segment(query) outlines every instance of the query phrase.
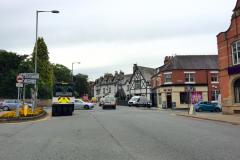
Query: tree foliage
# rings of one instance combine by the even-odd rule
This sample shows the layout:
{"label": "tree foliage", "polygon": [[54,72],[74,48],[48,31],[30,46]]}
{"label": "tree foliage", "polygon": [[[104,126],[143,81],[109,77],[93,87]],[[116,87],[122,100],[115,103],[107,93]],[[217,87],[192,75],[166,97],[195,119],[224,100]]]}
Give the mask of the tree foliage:
{"label": "tree foliage", "polygon": [[88,76],[83,74],[78,74],[74,76],[75,90],[81,98],[83,96],[87,94],[88,94],[89,89],[88,80]]}
{"label": "tree foliage", "polygon": [[[36,47],[35,45],[31,58],[27,55],[19,55],[15,53],[2,50],[0,50],[0,98],[17,98],[16,77],[19,73],[34,73],[34,67],[35,61],[34,57],[36,52]],[[40,75],[40,79],[38,81],[38,98],[45,99],[52,98],[53,86],[53,82],[72,82],[72,77],[71,70],[65,66],[61,64],[51,64],[49,60],[49,55],[47,46],[45,43],[43,38],[38,38],[37,44],[38,42],[37,65],[37,71]],[[87,94],[91,96],[90,93],[90,89],[88,81],[88,75],[78,74],[73,77],[74,82],[75,86],[76,96],[82,96]],[[31,98],[30,88],[33,88],[33,85],[28,85],[26,88],[26,98]]]}
{"label": "tree foliage", "polygon": [[[16,76],[20,73],[25,72],[31,72],[32,70],[31,64],[29,59],[27,55],[17,55],[16,53],[4,51],[5,50],[0,50],[0,98],[16,98],[17,96],[16,80]],[[31,93],[27,92],[27,96],[28,95]]]}
{"label": "tree foliage", "polygon": [[[37,43],[37,72],[39,73],[40,77],[40,78],[38,82],[38,97],[41,98],[45,99],[50,98],[52,97],[53,79],[53,68],[49,60],[49,54],[47,46],[43,38],[39,37]],[[34,59],[36,52],[36,47],[35,45],[34,50],[32,55],[32,61],[35,62],[35,59]]]}
{"label": "tree foliage", "polygon": [[53,64],[54,81],[55,82],[70,82],[72,79],[71,70],[69,69],[65,66],[61,64]]}

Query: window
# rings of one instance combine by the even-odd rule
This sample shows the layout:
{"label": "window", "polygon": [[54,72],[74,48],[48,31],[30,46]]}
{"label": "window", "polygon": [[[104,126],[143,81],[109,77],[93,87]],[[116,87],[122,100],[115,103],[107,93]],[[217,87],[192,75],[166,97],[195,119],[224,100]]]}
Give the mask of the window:
{"label": "window", "polygon": [[240,64],[240,41],[236,41],[238,42],[234,42],[232,45],[232,57],[233,65],[235,65]]}
{"label": "window", "polygon": [[111,92],[111,88],[110,86],[108,90],[109,92],[110,94]]}
{"label": "window", "polygon": [[96,90],[96,94],[99,95],[100,94],[100,90]]}
{"label": "window", "polygon": [[220,91],[218,90],[214,90],[212,91],[211,100],[213,101],[217,101],[218,100],[218,96],[220,93]]}
{"label": "window", "polygon": [[140,89],[141,87],[141,80],[135,80],[135,89]]}
{"label": "window", "polygon": [[164,74],[164,77],[165,83],[172,83],[172,74],[170,73],[166,74]]}
{"label": "window", "polygon": [[234,86],[234,91],[235,103],[240,103],[240,79],[239,79],[235,81]]}
{"label": "window", "polygon": [[185,73],[185,83],[194,83],[195,82],[194,73]]}
{"label": "window", "polygon": [[211,76],[211,82],[219,82],[218,79],[218,73],[212,73]]}
{"label": "window", "polygon": [[105,94],[105,88],[103,88],[103,94]]}
{"label": "window", "polygon": [[186,92],[180,92],[180,103],[183,104],[189,104],[189,94]]}

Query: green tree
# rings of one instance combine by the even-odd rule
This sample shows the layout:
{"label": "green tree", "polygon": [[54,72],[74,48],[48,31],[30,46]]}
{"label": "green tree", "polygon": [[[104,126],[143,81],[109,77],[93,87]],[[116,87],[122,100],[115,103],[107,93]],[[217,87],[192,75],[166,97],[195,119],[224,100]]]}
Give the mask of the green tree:
{"label": "green tree", "polygon": [[77,92],[80,97],[86,95],[84,94],[88,94],[89,89],[88,80],[88,76],[83,74],[78,74],[74,76],[75,90]]}
{"label": "green tree", "polygon": [[[40,78],[38,82],[38,97],[41,98],[45,99],[50,98],[52,97],[53,79],[53,68],[49,60],[49,54],[47,46],[43,38],[39,37],[37,41],[37,46],[38,44],[37,51],[37,72],[39,73],[40,77]],[[36,46],[35,46],[33,51],[32,58],[32,62],[36,62],[34,58],[36,53]]]}
{"label": "green tree", "polygon": [[61,64],[53,64],[54,81],[55,82],[70,82],[72,79],[71,70],[69,69],[65,66]]}
{"label": "green tree", "polygon": [[[29,60],[27,55],[17,55],[16,53],[4,51],[5,50],[0,50],[0,97],[3,98],[16,98],[17,96],[16,80],[16,76],[20,73],[25,72],[31,72],[32,68],[30,60]],[[29,91],[28,93],[27,91],[27,95],[30,95]]]}

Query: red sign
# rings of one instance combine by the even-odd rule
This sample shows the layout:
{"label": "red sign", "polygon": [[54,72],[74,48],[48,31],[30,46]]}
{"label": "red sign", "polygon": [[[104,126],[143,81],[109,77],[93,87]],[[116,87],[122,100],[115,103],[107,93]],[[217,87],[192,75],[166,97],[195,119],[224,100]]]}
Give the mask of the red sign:
{"label": "red sign", "polygon": [[24,76],[18,75],[16,80],[17,80],[18,83],[23,83],[23,79],[24,81],[23,77]]}

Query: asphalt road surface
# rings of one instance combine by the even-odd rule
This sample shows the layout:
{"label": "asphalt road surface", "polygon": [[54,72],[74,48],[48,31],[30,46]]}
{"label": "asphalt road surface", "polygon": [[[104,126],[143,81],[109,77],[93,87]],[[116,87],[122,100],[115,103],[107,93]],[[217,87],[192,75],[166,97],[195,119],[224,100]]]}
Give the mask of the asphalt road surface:
{"label": "asphalt road surface", "polygon": [[166,111],[161,112],[157,110],[148,110],[118,106],[116,110],[102,110],[98,106],[94,110],[86,111],[75,111],[74,116],[68,117],[49,117],[43,120],[35,122],[28,122],[17,124],[0,124],[0,160],[81,160],[240,160],[240,126],[235,126],[228,124],[179,117]]}

